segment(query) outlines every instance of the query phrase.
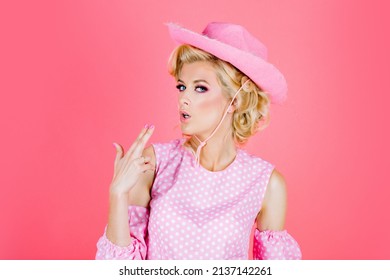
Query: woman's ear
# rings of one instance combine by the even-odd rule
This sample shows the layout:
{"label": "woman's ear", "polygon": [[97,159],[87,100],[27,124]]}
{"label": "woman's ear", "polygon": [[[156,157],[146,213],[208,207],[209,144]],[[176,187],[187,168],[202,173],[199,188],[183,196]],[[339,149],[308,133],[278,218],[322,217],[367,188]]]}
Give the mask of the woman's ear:
{"label": "woman's ear", "polygon": [[235,99],[232,104],[228,107],[228,113],[232,113],[236,110],[237,104],[237,99]]}

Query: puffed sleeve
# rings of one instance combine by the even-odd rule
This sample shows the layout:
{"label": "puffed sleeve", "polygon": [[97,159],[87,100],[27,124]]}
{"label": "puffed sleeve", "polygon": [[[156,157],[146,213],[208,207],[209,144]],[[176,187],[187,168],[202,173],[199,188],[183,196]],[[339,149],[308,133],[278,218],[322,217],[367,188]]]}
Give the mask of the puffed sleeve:
{"label": "puffed sleeve", "polygon": [[278,231],[274,231],[270,230],[260,231],[256,228],[254,233],[253,254],[253,259],[258,260],[298,260],[302,259],[302,254],[299,246],[297,242],[286,230]]}
{"label": "puffed sleeve", "polygon": [[117,259],[142,260],[146,258],[147,250],[146,242],[147,234],[147,229],[149,217],[149,212],[148,208],[143,207],[139,206],[129,206],[128,210],[129,222],[129,226],[131,239],[131,243],[127,247],[123,247],[116,245],[109,240],[106,235],[107,225],[105,229],[103,236],[97,241],[97,246],[96,260],[109,259]]}

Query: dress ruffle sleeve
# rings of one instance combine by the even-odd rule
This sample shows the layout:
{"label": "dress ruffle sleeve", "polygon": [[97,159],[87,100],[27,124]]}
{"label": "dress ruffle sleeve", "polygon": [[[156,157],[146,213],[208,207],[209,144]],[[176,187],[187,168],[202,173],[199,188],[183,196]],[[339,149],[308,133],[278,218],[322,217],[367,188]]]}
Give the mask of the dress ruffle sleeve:
{"label": "dress ruffle sleeve", "polygon": [[286,231],[288,230],[276,231],[268,230],[264,231],[260,231],[256,228],[254,233],[253,254],[253,259],[258,260],[298,260],[302,259],[302,254],[299,245],[295,239]]}
{"label": "dress ruffle sleeve", "polygon": [[98,240],[97,245],[96,260],[111,259],[117,259],[142,260],[146,258],[147,252],[146,237],[147,239],[147,229],[149,217],[149,209],[141,206],[129,206],[128,210],[130,235],[131,237],[131,242],[128,246],[124,247],[119,246],[113,243],[108,239],[106,235],[106,231],[107,227],[105,228],[103,236]]}

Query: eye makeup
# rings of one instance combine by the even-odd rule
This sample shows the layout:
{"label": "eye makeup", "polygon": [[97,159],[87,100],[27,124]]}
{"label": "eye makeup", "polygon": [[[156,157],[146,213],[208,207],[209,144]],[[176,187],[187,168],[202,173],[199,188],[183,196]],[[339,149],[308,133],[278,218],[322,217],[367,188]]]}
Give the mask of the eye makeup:
{"label": "eye makeup", "polygon": [[[204,93],[208,91],[208,88],[202,85],[196,85],[195,84],[194,89],[197,93]],[[180,92],[181,92],[186,90],[186,86],[185,86],[182,84],[177,84],[176,87],[179,91]]]}
{"label": "eye makeup", "polygon": [[196,86],[195,87],[195,91],[197,91],[199,93],[204,93],[208,91],[208,88],[204,86],[198,85]]}
{"label": "eye makeup", "polygon": [[181,93],[183,91],[187,88],[182,84],[177,84],[176,87]]}

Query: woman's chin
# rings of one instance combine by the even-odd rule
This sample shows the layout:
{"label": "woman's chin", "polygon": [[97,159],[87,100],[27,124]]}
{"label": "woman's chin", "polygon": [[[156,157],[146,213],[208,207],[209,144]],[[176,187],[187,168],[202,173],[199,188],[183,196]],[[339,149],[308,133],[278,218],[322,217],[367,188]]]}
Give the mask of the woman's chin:
{"label": "woman's chin", "polygon": [[190,136],[194,134],[188,129],[181,127],[181,131],[183,136],[185,136],[183,135]]}
{"label": "woman's chin", "polygon": [[188,128],[188,125],[184,124],[181,125],[181,130],[183,134],[192,134],[191,129]]}
{"label": "woman's chin", "polygon": [[194,131],[184,126],[181,126],[181,128],[182,136],[186,138],[190,138],[194,135]]}
{"label": "woman's chin", "polygon": [[182,137],[188,139],[192,138],[192,135],[182,133]]}

